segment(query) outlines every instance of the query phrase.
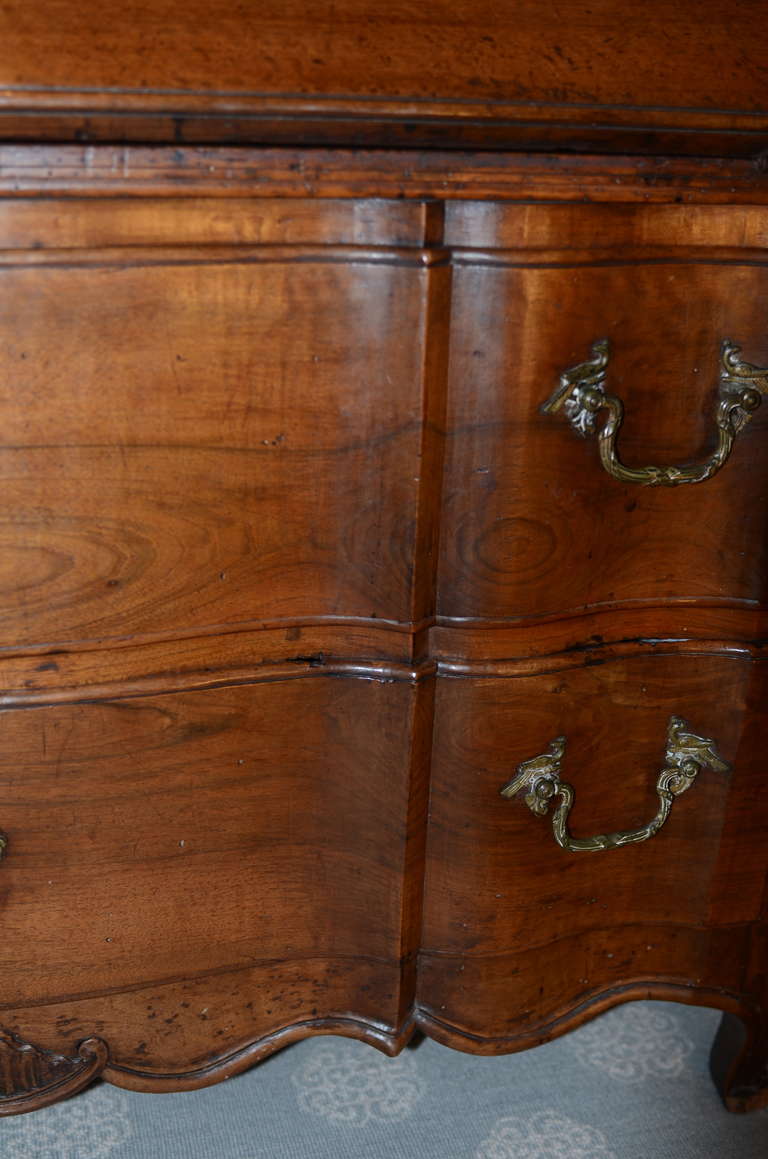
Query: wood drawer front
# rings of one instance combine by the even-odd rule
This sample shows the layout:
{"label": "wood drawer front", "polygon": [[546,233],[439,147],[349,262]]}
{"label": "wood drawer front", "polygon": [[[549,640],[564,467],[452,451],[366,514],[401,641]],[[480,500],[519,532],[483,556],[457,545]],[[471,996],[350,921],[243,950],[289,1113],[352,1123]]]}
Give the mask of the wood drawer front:
{"label": "wood drawer front", "polygon": [[[178,236],[195,244],[173,245],[173,214],[117,210],[113,221],[95,206],[57,214],[43,239],[73,248],[7,251],[0,269],[0,302],[4,339],[0,355],[0,466],[4,498],[0,526],[0,643],[7,645],[164,633],[242,622],[317,616],[357,617],[408,621],[419,611],[413,559],[417,555],[427,301],[432,271],[423,250],[381,246],[382,236],[408,235],[389,208],[344,216],[339,208],[308,213],[252,210],[237,202],[214,217],[194,203],[178,210]],[[14,242],[35,236],[33,217],[9,213],[6,228]],[[228,222],[232,236],[264,235],[270,245],[221,246]],[[92,236],[108,248],[86,248]]]}
{"label": "wood drawer front", "polygon": [[[764,835],[768,820],[763,771],[764,728],[756,712],[766,693],[764,664],[720,657],[639,657],[516,679],[448,679],[438,682],[420,989],[422,1007],[439,1019],[490,1040],[516,1034],[524,1027],[541,1027],[593,995],[641,981],[668,980],[739,989],[748,923],[759,918],[766,882]],[[552,738],[564,734],[568,740],[561,775],[576,791],[569,829],[578,838],[645,826],[657,812],[656,780],[664,764],[667,722],[672,714],[685,717],[693,731],[714,739],[718,752],[733,766],[730,775],[703,769],[688,792],[675,799],[666,825],[644,843],[598,852],[568,852],[555,843],[551,814],[536,817],[521,797],[506,801],[499,793],[520,762],[544,752]]]}
{"label": "wood drawer front", "polygon": [[456,206],[449,209],[448,238],[459,248],[454,271],[445,494],[439,606],[442,616],[512,619],[673,600],[764,606],[767,544],[765,495],[768,491],[768,405],[764,404],[736,439],[730,458],[717,475],[703,482],[674,487],[633,485],[616,481],[601,467],[596,437],[579,438],[563,415],[539,413],[564,371],[588,358],[593,341],[606,337],[612,343],[605,390],[623,399],[626,416],[617,441],[622,460],[631,466],[676,465],[707,459],[716,445],[715,409],[722,339],[739,342],[745,360],[768,367],[768,266],[765,261],[768,215],[760,209],[686,207]]}
{"label": "wood drawer front", "polygon": [[414,994],[400,994],[408,888],[402,869],[408,854],[411,731],[417,690],[408,684],[318,677],[205,691],[4,712],[0,764],[0,825],[8,838],[8,851],[0,867],[4,934],[0,959],[1,1025],[52,1049],[70,1049],[85,1035],[98,1033],[109,1043],[114,1065],[141,1071],[183,1073],[293,1023],[335,1017],[396,1027]]}

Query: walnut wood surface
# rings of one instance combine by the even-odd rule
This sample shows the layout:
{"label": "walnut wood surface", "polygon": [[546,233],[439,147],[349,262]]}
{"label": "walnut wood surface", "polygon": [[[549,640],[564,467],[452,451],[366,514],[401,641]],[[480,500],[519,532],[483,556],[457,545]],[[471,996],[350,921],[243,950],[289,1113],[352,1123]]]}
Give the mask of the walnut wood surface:
{"label": "walnut wood surface", "polygon": [[[0,460],[4,495],[0,560],[0,829],[4,834],[0,1028],[17,1053],[52,1052],[77,1083],[92,1063],[111,1081],[143,1090],[184,1089],[218,1081],[306,1033],[348,1033],[395,1053],[416,1029],[478,1053],[518,1049],[562,1032],[614,1002],[650,995],[716,1005],[740,1020],[743,1042],[721,1035],[715,1068],[728,1106],[744,1110],[768,1099],[766,816],[760,759],[765,746],[765,509],[768,411],[756,414],[720,475],[701,487],[650,491],[616,485],[563,421],[537,413],[561,373],[605,333],[615,344],[609,381],[628,406],[621,447],[629,462],[673,462],[708,452],[719,339],[739,340],[749,361],[767,363],[765,177],[735,162],[424,155],[4,145],[0,154],[0,287],[5,331],[0,354]],[[566,732],[577,835],[640,826],[652,816],[667,719],[675,712],[715,739],[733,774],[702,773],[653,841],[603,855],[569,855],[555,846],[549,823],[498,794],[515,765]],[[52,1082],[0,1095],[0,1114],[58,1097]]]}
{"label": "walnut wood surface", "polygon": [[[543,415],[539,410],[565,369],[587,358],[592,342],[606,336],[612,343],[606,388],[623,398],[626,418],[618,440],[625,463],[680,464],[705,458],[717,441],[714,414],[722,338],[734,337],[750,361],[768,366],[768,327],[763,304],[768,288],[762,254],[768,221],[762,210],[686,208],[676,220],[664,208],[622,207],[603,214],[595,208],[481,205],[452,207],[446,232],[465,247],[455,255],[439,615],[450,618],[521,619],[647,602],[717,600],[737,606],[765,606],[767,458],[756,450],[768,435],[768,409],[738,437],[728,465],[704,487],[652,488],[616,483],[602,468],[594,439],[579,439],[562,415]],[[710,235],[712,251],[701,245]]]}
{"label": "walnut wood surface", "polygon": [[420,254],[375,250],[245,250],[173,249],[47,253],[42,266],[20,256],[0,270],[2,308],[12,340],[3,347],[0,376],[7,385],[0,420],[6,499],[0,586],[8,595],[0,612],[3,645],[93,639],[231,624],[239,620],[339,615],[408,622],[423,616],[425,595],[414,576],[416,552],[425,550],[419,470],[433,466],[429,447],[422,446],[423,345],[394,340],[405,327],[428,328],[427,287],[441,275],[424,271]]}
{"label": "walnut wood surface", "polygon": [[[763,205],[768,201],[768,169],[763,156],[749,160],[670,156],[546,155],[522,152],[359,149],[329,149],[163,146],[0,143],[0,191],[4,197],[46,199],[53,196],[179,197],[204,195],[222,198],[253,196],[303,200],[307,198],[419,198],[520,201],[621,203]],[[258,221],[259,207],[252,207]]]}
{"label": "walnut wood surface", "polygon": [[401,0],[383,10],[371,0],[301,3],[283,0],[236,8],[219,0],[172,0],[126,3],[108,14],[92,0],[12,0],[0,14],[0,129],[10,139],[194,140],[413,145],[478,143],[500,147],[565,148],[750,155],[767,145],[768,121],[762,101],[767,75],[761,52],[764,11],[758,0],[701,0],[695,15],[661,0],[630,7],[618,0],[563,0],[553,21],[551,11],[534,0],[419,2]]}
{"label": "walnut wood surface", "polygon": [[[749,1025],[754,1059],[741,1065],[752,1076],[752,1105],[757,1105],[757,1068],[765,1059],[763,966],[765,911],[764,835],[768,817],[763,791],[762,726],[753,711],[765,698],[766,665],[741,659],[656,656],[611,661],[567,671],[515,679],[449,679],[439,682],[432,767],[425,919],[420,970],[420,1021],[448,1043],[487,1053],[517,1049],[562,1032],[562,1018],[624,988],[695,987],[702,1001],[729,996]],[[689,794],[675,802],[668,822],[652,840],[607,855],[569,854],[555,844],[550,817],[536,817],[520,799],[505,801],[498,792],[520,761],[541,753],[556,734],[568,737],[562,776],[574,786],[575,800],[570,827],[576,837],[641,827],[656,813],[655,781],[663,762],[667,719],[679,713],[717,740],[719,751],[733,764],[730,776],[702,770]]]}
{"label": "walnut wood surface", "polygon": [[[405,872],[423,844],[425,771],[421,700],[430,690],[407,683],[325,678],[125,700],[118,699],[5,713],[0,798],[10,853],[2,868],[5,902],[0,1019],[5,1027],[64,1053],[94,1028],[109,1044],[111,1066],[155,1073],[194,1071],[215,1055],[230,1055],[251,1041],[288,1024],[336,1017],[398,1031],[413,1003],[412,963],[418,934],[419,874]],[[34,957],[34,971],[17,969],[27,955]]]}

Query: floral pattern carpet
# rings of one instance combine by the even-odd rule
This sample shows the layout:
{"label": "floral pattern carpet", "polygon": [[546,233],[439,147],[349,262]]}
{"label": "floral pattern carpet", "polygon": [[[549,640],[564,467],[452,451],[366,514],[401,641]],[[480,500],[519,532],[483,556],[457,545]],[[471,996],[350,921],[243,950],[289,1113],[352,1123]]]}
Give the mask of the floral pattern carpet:
{"label": "floral pattern carpet", "polygon": [[499,1058],[471,1057],[424,1040],[391,1060],[364,1044],[339,1038],[315,1038],[295,1045],[243,1075],[205,1091],[167,1095],[136,1095],[101,1083],[64,1104],[0,1122],[1,1159],[768,1159],[768,1111],[742,1116],[724,1111],[707,1072],[708,1051],[720,1016],[714,1011],[645,1001],[619,1007],[553,1043],[523,1053]]}

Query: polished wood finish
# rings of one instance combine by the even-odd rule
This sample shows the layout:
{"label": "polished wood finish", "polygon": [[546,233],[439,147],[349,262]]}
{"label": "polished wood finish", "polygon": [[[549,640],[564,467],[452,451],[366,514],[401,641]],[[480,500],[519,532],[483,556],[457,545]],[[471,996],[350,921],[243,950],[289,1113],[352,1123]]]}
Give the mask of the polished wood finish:
{"label": "polished wood finish", "polygon": [[[681,654],[609,660],[575,669],[508,678],[457,677],[440,681],[433,755],[421,1001],[423,1013],[487,1048],[506,1049],[510,1040],[529,1038],[595,996],[622,986],[653,982],[685,986],[691,979],[709,991],[740,992],[744,950],[753,923],[760,922],[765,880],[760,842],[768,821],[762,793],[762,753],[752,748],[745,721],[747,705],[765,696],[765,666],[761,662],[712,656],[703,659]],[[568,854],[555,845],[550,818],[535,817],[521,800],[505,801],[499,791],[519,762],[540,752],[561,731],[568,739],[562,774],[576,790],[571,829],[576,836],[639,828],[656,813],[655,779],[663,763],[667,719],[685,713],[694,731],[717,737],[718,750],[732,765],[731,775],[702,771],[690,791],[674,803],[669,821],[657,838],[603,855]],[[731,943],[727,955],[715,950]]]}
{"label": "polished wood finish", "polygon": [[449,618],[525,619],[667,601],[712,601],[746,607],[765,606],[767,459],[749,449],[766,441],[768,411],[760,412],[737,440],[727,469],[704,485],[673,488],[616,484],[605,475],[593,442],[580,439],[562,418],[538,412],[565,369],[584,360],[596,338],[612,341],[607,388],[623,397],[626,417],[618,440],[624,462],[675,465],[704,459],[716,442],[714,415],[722,338],[733,337],[749,361],[768,366],[768,328],[765,323],[766,268],[759,260],[768,222],[764,210],[692,207],[674,213],[662,207],[460,205],[450,206],[446,238],[461,247],[454,255],[453,306],[439,615]]}
{"label": "polished wood finish", "polygon": [[[338,248],[242,249],[91,250],[14,256],[0,274],[1,309],[14,338],[4,347],[0,375],[14,387],[1,410],[8,508],[0,586],[12,595],[0,610],[4,645],[157,634],[255,620],[337,615],[394,621],[418,620],[425,612],[414,561],[420,529],[418,476],[422,457],[422,350],[394,341],[402,328],[427,326],[430,253]],[[367,310],[380,320],[370,327]]]}
{"label": "polished wood finish", "polygon": [[270,196],[302,201],[308,198],[428,198],[447,203],[457,199],[479,200],[626,203],[764,205],[768,200],[767,166],[761,157],[745,160],[730,156],[714,159],[656,156],[547,155],[519,152],[270,148],[154,146],[23,145],[3,142],[0,146],[0,192],[4,197],[45,199],[51,196],[187,197],[192,193],[217,197]]}
{"label": "polished wood finish", "polygon": [[[617,483],[561,417],[539,413],[562,372],[610,337],[609,386],[627,405],[619,450],[628,463],[693,461],[711,453],[720,340],[736,340],[751,363],[767,365],[768,129],[756,5],[707,0],[694,21],[666,5],[564,4],[557,25],[535,4],[375,7],[363,0],[329,7],[131,4],[113,13],[60,1],[5,5],[0,20],[0,456],[4,501],[0,529],[0,809],[3,948],[0,958],[0,1113],[14,1114],[66,1097],[96,1075],[137,1090],[192,1089],[227,1077],[307,1033],[346,1033],[395,1054],[417,1029],[477,1054],[521,1049],[564,1032],[614,1003],[647,996],[712,1005],[726,1012],[712,1069],[732,1110],[768,1105],[768,816],[764,799],[768,402],[755,414],[718,476],[687,488],[645,488]],[[703,771],[651,841],[603,853],[570,853],[556,846],[550,821],[499,795],[517,765],[565,734],[575,835],[637,828],[651,819],[670,715],[714,739],[731,772]]]}
{"label": "polished wood finish", "polygon": [[[374,1022],[387,1034],[398,1035],[414,1002],[412,964],[419,932],[413,894],[419,877],[402,872],[423,843],[425,771],[421,702],[430,691],[406,681],[325,679],[257,682],[214,690],[97,700],[5,713],[0,796],[9,849],[3,885],[14,904],[6,908],[0,1018],[6,1028],[64,1050],[89,1024],[110,1046],[111,1066],[126,1076],[189,1074],[209,1068],[211,1051],[225,1059],[288,1024],[336,1018],[353,1026]],[[20,972],[16,964],[33,954],[34,972]],[[67,913],[68,936],[62,941],[61,914]],[[300,719],[301,743],[293,739]]]}
{"label": "polished wood finish", "polygon": [[536,0],[455,0],[450,4],[402,0],[383,9],[371,0],[301,3],[277,0],[236,8],[220,0],[169,0],[123,4],[106,19],[103,7],[89,0],[12,0],[0,14],[0,131],[9,138],[163,141],[235,141],[395,145],[481,144],[485,148],[587,149],[703,155],[753,155],[768,146],[768,117],[761,101],[767,79],[760,41],[764,12],[760,0],[701,0],[695,16],[662,0],[631,7],[619,0],[562,0],[556,17]]}

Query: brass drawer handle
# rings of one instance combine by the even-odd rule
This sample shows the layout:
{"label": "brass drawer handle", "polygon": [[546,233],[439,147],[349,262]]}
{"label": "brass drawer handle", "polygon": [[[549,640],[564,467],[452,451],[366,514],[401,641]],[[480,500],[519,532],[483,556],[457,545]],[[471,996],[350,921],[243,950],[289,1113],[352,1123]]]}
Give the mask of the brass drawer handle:
{"label": "brass drawer handle", "polygon": [[557,845],[569,851],[600,851],[645,841],[656,834],[668,818],[674,799],[689,789],[701,768],[709,768],[716,772],[726,773],[730,767],[718,754],[712,740],[692,733],[686,721],[677,716],[671,716],[668,726],[664,767],[657,778],[656,789],[660,802],[657,814],[647,825],[634,831],[609,833],[586,838],[573,838],[568,831],[567,822],[574,800],[574,787],[560,779],[561,761],[565,753],[566,737],[560,736],[551,741],[545,753],[522,762],[517,768],[515,776],[500,790],[502,797],[511,798],[525,791],[525,802],[534,813],[542,816],[547,814],[552,798],[558,795],[561,799],[553,816],[553,831]]}
{"label": "brass drawer handle", "polygon": [[[650,466],[635,468],[624,466],[616,452],[616,441],[624,416],[622,399],[605,392],[606,371],[610,353],[609,340],[601,339],[591,346],[592,357],[562,373],[556,390],[541,407],[542,413],[553,414],[563,408],[574,430],[584,437],[597,433],[600,458],[605,471],[621,482],[653,486],[670,486],[701,482],[715,474],[725,463],[731,451],[736,434],[746,425],[768,391],[768,368],[759,368],[739,359],[741,347],[726,339],[721,344],[721,366],[715,420],[718,432],[718,447],[703,463],[677,467]],[[600,411],[607,411],[606,421],[597,429],[597,417]]]}

